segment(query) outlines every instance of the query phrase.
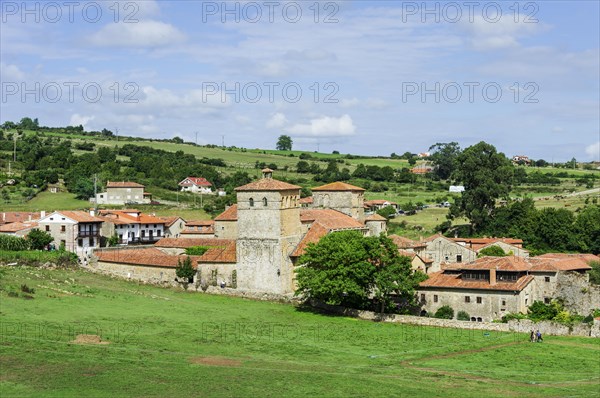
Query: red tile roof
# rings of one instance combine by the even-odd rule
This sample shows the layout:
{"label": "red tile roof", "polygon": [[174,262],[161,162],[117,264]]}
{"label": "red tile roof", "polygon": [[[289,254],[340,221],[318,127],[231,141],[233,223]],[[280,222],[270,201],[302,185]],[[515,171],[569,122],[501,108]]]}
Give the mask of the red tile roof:
{"label": "red tile roof", "polygon": [[410,239],[405,237],[403,237],[396,235],[390,235],[387,237],[393,240],[393,241],[399,249],[402,249],[426,247],[426,245],[424,242],[416,241]]}
{"label": "red tile roof", "polygon": [[112,182],[108,181],[106,184],[107,189],[108,188],[144,188],[144,185],[138,183],[132,182]]}
{"label": "red tile roof", "polygon": [[157,247],[170,248],[185,248],[199,246],[215,247],[218,246],[225,246],[233,241],[228,239],[206,238],[162,238],[153,245]]}
{"label": "red tile roof", "polygon": [[262,178],[260,179],[245,185],[235,188],[235,191],[273,191],[296,190],[300,191],[301,187],[296,185],[270,178]]}
{"label": "red tile roof", "polygon": [[467,247],[469,247],[475,250],[479,250],[479,249],[496,242],[503,242],[514,246],[521,247],[523,243],[522,239],[506,238],[451,238],[454,242],[461,243],[465,243]]}
{"label": "red tile roof", "polygon": [[[93,254],[98,257],[98,261],[116,263],[162,267],[176,268],[179,260],[183,261],[187,256],[185,255],[169,255],[156,248],[126,248],[114,250],[97,251]],[[193,268],[195,268],[200,256],[189,256],[191,258]]]}
{"label": "red tile roof", "polygon": [[24,223],[20,222],[14,222],[8,224],[0,225],[0,233],[13,233],[37,227],[38,224],[35,222]]}
{"label": "red tile roof", "polygon": [[18,222],[22,222],[39,219],[41,214],[38,212],[2,212],[0,215],[0,224]]}
{"label": "red tile roof", "polygon": [[364,201],[364,205],[371,207],[371,206],[388,204],[391,205],[397,205],[397,203],[386,200],[380,199],[382,200],[375,199],[377,200],[368,200]]}
{"label": "red tile roof", "polygon": [[312,204],[313,202],[313,198],[314,197],[310,196],[308,197],[307,197],[299,199],[299,203],[302,204]]}
{"label": "red tile roof", "polygon": [[200,257],[199,262],[200,264],[205,263],[237,263],[236,250],[236,240],[231,240],[230,242],[223,246],[214,247],[208,250]]}
{"label": "red tile roof", "polygon": [[313,188],[312,187],[312,191],[357,191],[361,192],[366,190],[365,189],[353,185],[337,181],[339,182],[335,182],[321,186]]}
{"label": "red tile roof", "polygon": [[213,186],[212,185],[209,181],[204,178],[200,177],[188,177],[181,182],[177,185],[184,186],[191,186],[193,185],[207,187]]}
{"label": "red tile roof", "polygon": [[425,281],[420,283],[420,288],[444,288],[467,289],[483,290],[510,291],[521,291],[535,278],[530,275],[524,275],[514,282],[498,282],[494,285],[490,285],[489,281],[474,280],[462,280],[460,273],[445,273],[443,271],[439,272],[428,274],[429,278]]}
{"label": "red tile roof", "polygon": [[126,212],[119,210],[105,210],[101,212],[101,213],[105,220],[109,220],[114,223],[119,224],[164,224],[167,222],[163,219],[155,216],[142,213],[136,213],[136,215],[132,215],[133,211]]}
{"label": "red tile roof", "polygon": [[210,226],[214,225],[214,220],[190,220],[185,223],[186,227],[190,226]]}
{"label": "red tile roof", "polygon": [[375,213],[365,218],[365,221],[386,221],[388,220],[384,217],[380,215]]}
{"label": "red tile roof", "polygon": [[321,238],[329,233],[329,230],[321,225],[320,223],[314,223],[310,228],[307,233],[300,242],[294,250],[290,255],[290,257],[299,257],[305,253],[305,251],[309,244],[314,244],[318,243]]}
{"label": "red tile roof", "polygon": [[598,257],[593,255],[577,255],[551,254],[543,256],[522,258],[518,256],[494,257],[482,257],[470,263],[458,264],[457,263],[444,265],[444,270],[486,270],[495,269],[501,271],[524,272],[543,272],[574,271],[576,270],[583,271],[591,269],[587,262],[591,261],[598,260]]}
{"label": "red tile roof", "polygon": [[214,221],[237,221],[237,204],[234,204],[226,209],[225,211],[216,217],[215,217]]}
{"label": "red tile roof", "polygon": [[365,225],[353,218],[339,211],[331,209],[300,209],[300,220],[303,222],[319,222],[324,227],[330,230],[343,229],[364,229]]}
{"label": "red tile roof", "polygon": [[165,226],[168,227],[172,226],[176,221],[180,219],[184,221],[184,222],[186,221],[180,218],[182,217],[176,216],[159,216],[158,218],[165,222]]}
{"label": "red tile roof", "polygon": [[104,220],[100,218],[93,216],[91,216],[88,212],[82,211],[61,211],[55,213],[60,214],[77,222],[103,222]]}

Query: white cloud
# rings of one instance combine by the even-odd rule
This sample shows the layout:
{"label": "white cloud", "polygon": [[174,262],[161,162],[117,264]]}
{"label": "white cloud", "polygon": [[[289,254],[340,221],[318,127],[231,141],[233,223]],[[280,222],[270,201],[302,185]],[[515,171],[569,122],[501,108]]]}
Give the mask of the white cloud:
{"label": "white cloud", "polygon": [[285,114],[279,112],[272,115],[266,123],[266,127],[269,128],[279,129],[285,126],[288,122],[287,118],[286,118]]}
{"label": "white cloud", "polygon": [[185,41],[185,35],[172,25],[163,22],[150,20],[134,23],[122,23],[106,25],[101,29],[90,37],[89,41],[94,45],[102,47],[146,48],[165,47]]}
{"label": "white cloud", "polygon": [[585,150],[586,154],[593,160],[596,161],[600,160],[600,141],[597,142],[587,146]]}
{"label": "white cloud", "polygon": [[527,23],[523,22],[526,16],[522,15],[517,15],[519,22],[515,22],[515,17],[512,13],[503,15],[497,22],[490,22],[489,18],[495,18],[489,15],[488,21],[481,16],[476,16],[473,22],[464,21],[464,25],[470,31],[471,35],[470,42],[473,47],[480,50],[491,50],[503,48],[518,47],[520,38],[534,33],[539,29],[545,29],[545,26],[540,27],[540,23]]}
{"label": "white cloud", "polygon": [[0,76],[2,77],[2,81],[6,82],[12,80],[21,80],[26,76],[16,65],[12,64],[5,64],[4,62],[0,62]]}
{"label": "white cloud", "polygon": [[342,99],[340,102],[340,106],[344,108],[348,108],[356,106],[361,102],[355,97],[352,98],[348,99]]}
{"label": "white cloud", "polygon": [[311,119],[309,123],[305,124],[296,124],[284,129],[289,133],[296,136],[323,137],[328,137],[351,136],[355,134],[356,128],[350,116],[346,114],[338,118],[327,116]]}
{"label": "white cloud", "polygon": [[74,126],[82,125],[85,129],[87,124],[91,121],[95,119],[95,116],[89,116],[81,115],[77,113],[76,113],[71,116],[69,125]]}

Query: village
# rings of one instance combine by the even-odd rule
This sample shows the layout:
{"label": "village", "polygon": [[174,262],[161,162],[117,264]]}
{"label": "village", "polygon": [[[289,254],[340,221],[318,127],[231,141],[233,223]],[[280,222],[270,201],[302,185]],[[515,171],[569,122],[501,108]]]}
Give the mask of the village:
{"label": "village", "polygon": [[[313,196],[300,199],[300,187],[273,178],[274,170],[262,169],[262,178],[236,188],[237,202],[212,220],[185,220],[178,216],[160,217],[131,208],[43,212],[38,213],[2,212],[0,233],[23,237],[35,228],[53,236],[49,248],[62,249],[76,253],[82,266],[86,269],[144,283],[180,287],[205,292],[275,300],[293,298],[296,287],[296,270],[303,265],[299,260],[309,245],[318,243],[323,236],[343,231],[358,231],[364,236],[387,235],[387,219],[373,211],[398,205],[386,200],[365,201],[363,188],[342,182],[335,182],[312,188]],[[587,314],[600,306],[600,290],[589,283],[590,263],[600,259],[597,255],[552,253],[531,257],[520,239],[499,237],[477,238],[454,238],[436,234],[424,239],[414,240],[396,235],[389,235],[400,255],[409,257],[414,271],[428,275],[417,289],[418,316],[431,316],[444,306],[450,306],[457,313],[467,314],[470,322],[492,322],[510,314],[527,314],[529,306],[538,301],[548,304],[557,299],[565,303],[565,308],[576,313]],[[108,182],[106,192],[97,194],[94,203],[125,206],[151,200],[143,185],[133,182]],[[212,195],[211,183],[202,178],[188,177],[179,184],[182,189]],[[190,259],[195,273],[192,278],[179,278],[175,272],[185,257]],[[500,257],[486,255],[492,249],[505,253]]]}

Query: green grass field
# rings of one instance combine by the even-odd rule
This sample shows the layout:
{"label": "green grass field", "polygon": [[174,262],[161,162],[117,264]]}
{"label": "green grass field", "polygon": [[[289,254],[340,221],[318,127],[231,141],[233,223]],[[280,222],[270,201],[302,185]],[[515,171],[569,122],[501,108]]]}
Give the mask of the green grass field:
{"label": "green grass field", "polygon": [[[528,344],[526,335],[379,323],[314,313],[291,305],[193,293],[138,284],[74,270],[48,270],[22,267],[1,269],[0,290],[0,397],[148,397],[299,396],[481,397],[515,396],[524,397],[597,397],[600,380],[600,339],[546,336],[543,344]],[[95,344],[77,335],[98,335],[105,344]],[[21,293],[22,284],[35,289],[35,293]]]}
{"label": "green grass field", "polygon": [[26,202],[22,201],[13,200],[9,203],[1,203],[1,209],[8,211],[39,211],[43,210],[47,211],[62,210],[66,210],[89,209],[91,206],[90,202],[82,200],[76,199],[74,194],[62,191],[54,194],[46,191],[40,193],[30,200]]}

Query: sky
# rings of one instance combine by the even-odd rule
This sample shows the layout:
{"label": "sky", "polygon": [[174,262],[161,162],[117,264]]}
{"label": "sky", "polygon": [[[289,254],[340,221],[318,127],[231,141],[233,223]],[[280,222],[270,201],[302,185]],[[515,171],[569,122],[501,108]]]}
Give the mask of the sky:
{"label": "sky", "polygon": [[108,129],[122,135],[156,138],[180,137],[191,142],[252,148],[274,148],[279,134],[289,134],[298,150],[376,155],[426,151],[432,144],[456,141],[464,148],[484,139],[509,156],[520,155],[557,162],[571,160],[588,161],[600,159],[600,6],[598,1],[489,2],[321,1],[83,1],[29,2],[1,0],[0,44],[0,122],[36,116],[42,126],[83,125],[86,130]]}

